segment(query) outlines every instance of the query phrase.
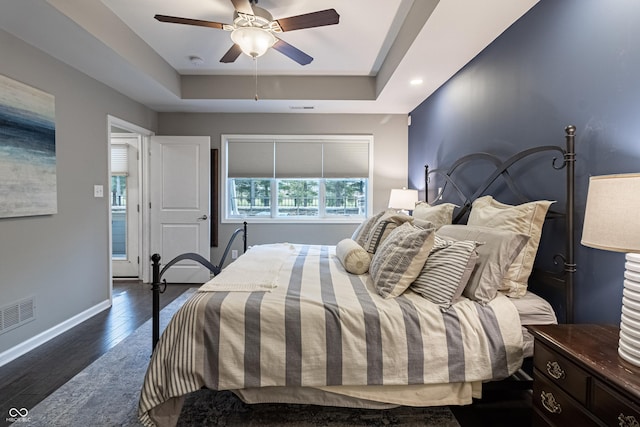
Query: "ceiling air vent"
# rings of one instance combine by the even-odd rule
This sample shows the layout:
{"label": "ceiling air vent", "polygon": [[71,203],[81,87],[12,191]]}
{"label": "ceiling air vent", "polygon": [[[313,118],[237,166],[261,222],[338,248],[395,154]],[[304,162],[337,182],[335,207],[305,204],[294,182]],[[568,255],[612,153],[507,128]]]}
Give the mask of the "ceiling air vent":
{"label": "ceiling air vent", "polygon": [[30,297],[0,308],[0,334],[4,333],[31,321],[35,319],[35,297]]}

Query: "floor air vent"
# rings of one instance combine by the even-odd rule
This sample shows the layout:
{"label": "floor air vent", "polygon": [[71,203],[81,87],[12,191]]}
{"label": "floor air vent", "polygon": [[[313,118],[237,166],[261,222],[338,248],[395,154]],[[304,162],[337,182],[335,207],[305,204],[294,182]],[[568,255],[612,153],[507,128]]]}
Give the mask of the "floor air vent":
{"label": "floor air vent", "polygon": [[31,321],[35,319],[35,297],[30,297],[0,308],[0,334],[1,334]]}

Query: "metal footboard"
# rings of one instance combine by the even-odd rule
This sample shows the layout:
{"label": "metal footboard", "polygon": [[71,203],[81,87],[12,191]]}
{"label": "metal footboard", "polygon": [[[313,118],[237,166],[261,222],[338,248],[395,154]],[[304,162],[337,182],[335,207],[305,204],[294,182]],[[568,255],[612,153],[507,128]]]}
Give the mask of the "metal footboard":
{"label": "metal footboard", "polygon": [[166,280],[161,280],[164,273],[173,265],[183,260],[192,260],[197,262],[211,271],[214,276],[220,273],[225,261],[234,241],[239,234],[243,234],[243,251],[246,252],[247,248],[247,222],[245,221],[242,227],[235,230],[230,239],[227,245],[218,265],[214,265],[208,260],[202,256],[196,253],[185,253],[177,256],[171,260],[161,269],[161,258],[160,254],[156,253],[151,256],[152,264],[152,281],[151,285],[152,297],[152,347],[154,350],[159,338],[160,296],[166,289]]}

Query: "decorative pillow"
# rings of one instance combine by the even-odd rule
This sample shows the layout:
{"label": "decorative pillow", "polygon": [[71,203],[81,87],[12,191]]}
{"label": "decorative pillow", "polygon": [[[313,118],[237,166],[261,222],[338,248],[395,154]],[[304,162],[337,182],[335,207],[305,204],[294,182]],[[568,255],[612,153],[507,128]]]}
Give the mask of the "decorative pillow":
{"label": "decorative pillow", "polygon": [[553,201],[536,201],[514,206],[501,203],[489,196],[485,196],[477,199],[473,202],[471,211],[468,220],[468,225],[477,225],[511,231],[528,235],[530,238],[526,246],[516,258],[505,275],[500,291],[511,297],[522,297],[526,293],[528,280],[532,270],[539,244],[546,214]]}
{"label": "decorative pillow", "polygon": [[394,229],[406,222],[413,222],[413,217],[390,210],[381,216],[371,230],[368,237],[362,246],[372,255],[376,252],[381,243],[385,240]]}
{"label": "decorative pillow", "polygon": [[463,295],[473,300],[483,303],[488,303],[495,297],[502,283],[504,277],[511,264],[528,242],[530,236],[509,231],[479,226],[461,225],[445,225],[438,230],[438,235],[444,239],[465,240],[471,240],[481,243],[477,248],[478,256],[478,261],[466,287],[463,291]]}
{"label": "decorative pillow", "polygon": [[412,222],[411,223],[416,227],[424,229],[434,229],[436,228],[434,224],[429,221],[414,218]]}
{"label": "decorative pillow", "polygon": [[434,240],[434,229],[424,229],[418,228],[407,222],[394,229],[382,243],[371,260],[369,271],[374,285],[380,295],[386,298],[399,296],[406,290],[419,274],[433,246]]}
{"label": "decorative pillow", "polygon": [[417,202],[412,214],[414,218],[430,221],[437,228],[452,223],[453,213],[454,210],[457,206],[451,203],[445,203],[431,206],[425,202]]}
{"label": "decorative pillow", "polygon": [[385,210],[363,221],[357,228],[352,235],[352,239],[358,243],[359,245],[364,247],[366,240],[367,240],[372,229],[383,215],[389,211]]}
{"label": "decorative pillow", "polygon": [[475,248],[479,245],[476,241],[469,240],[459,241],[442,239],[436,232],[434,243],[426,262],[419,275],[411,285],[411,289],[420,294],[428,300],[444,308],[448,307],[459,298],[468,282],[479,256]]}
{"label": "decorative pillow", "polygon": [[365,273],[368,271],[371,260],[371,255],[353,240],[348,238],[340,241],[336,246],[336,255],[344,267],[347,272],[360,275]]}

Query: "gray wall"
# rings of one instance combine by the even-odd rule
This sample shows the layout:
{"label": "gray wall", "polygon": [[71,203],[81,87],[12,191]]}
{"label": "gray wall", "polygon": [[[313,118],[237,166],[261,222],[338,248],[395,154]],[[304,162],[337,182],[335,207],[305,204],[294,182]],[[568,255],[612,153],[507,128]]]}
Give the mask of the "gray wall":
{"label": "gray wall", "polygon": [[[374,134],[373,212],[378,211],[387,207],[390,189],[407,186],[407,144],[408,134],[407,117],[403,115],[360,115],[306,114],[204,114],[182,113],[159,113],[158,135],[198,135],[211,136],[211,148],[220,148],[221,134]],[[252,224],[249,219],[248,244],[280,242],[328,244],[335,244],[344,237],[350,237],[357,224]],[[211,250],[211,260],[217,264],[232,233],[240,224],[219,224],[219,246]],[[241,249],[241,239],[238,239],[234,247]]]}
{"label": "gray wall", "polygon": [[47,55],[5,32],[0,30],[0,73],[49,93],[55,96],[58,213],[53,215],[0,219],[0,307],[32,295],[36,298],[36,320],[0,335],[0,353],[5,351],[61,323],[109,298],[108,205],[109,198],[93,198],[93,184],[103,184],[108,195],[107,164],[108,149],[107,138],[107,115],[112,115],[152,130],[156,128],[156,113]]}
{"label": "gray wall", "polygon": [[[569,124],[577,125],[576,240],[580,241],[589,176],[640,171],[640,119],[640,78],[640,2],[633,0],[542,0],[462,70],[411,113],[412,123],[409,134],[409,182],[415,188],[422,187],[423,164],[436,167],[464,154],[482,150],[512,153],[535,145],[564,144],[563,128]],[[620,319],[624,255],[584,247],[577,243],[576,252],[575,318],[577,322],[602,322],[618,324]],[[536,187],[564,185],[550,174],[523,184],[525,190],[536,195]],[[632,221],[640,220],[637,213]]]}

